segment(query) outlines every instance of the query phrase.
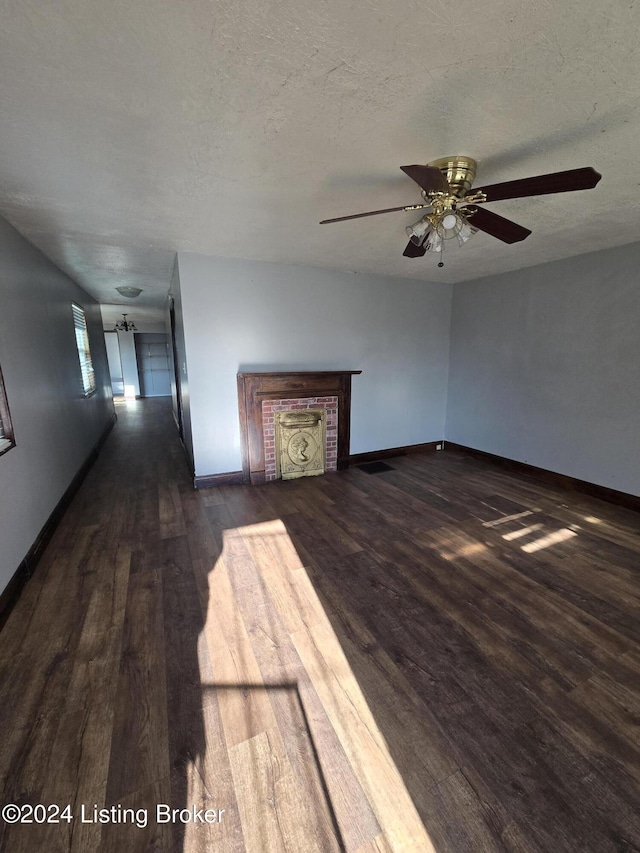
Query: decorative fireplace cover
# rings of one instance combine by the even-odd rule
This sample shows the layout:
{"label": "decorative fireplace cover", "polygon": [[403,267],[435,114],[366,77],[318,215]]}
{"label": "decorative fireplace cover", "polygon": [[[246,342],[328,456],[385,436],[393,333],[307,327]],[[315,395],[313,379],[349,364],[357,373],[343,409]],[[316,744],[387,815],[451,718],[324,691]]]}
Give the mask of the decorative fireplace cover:
{"label": "decorative fireplace cover", "polygon": [[294,479],[299,477],[319,475],[325,473],[325,459],[326,409],[316,410],[283,411],[275,413],[275,427],[277,474],[284,479]]}

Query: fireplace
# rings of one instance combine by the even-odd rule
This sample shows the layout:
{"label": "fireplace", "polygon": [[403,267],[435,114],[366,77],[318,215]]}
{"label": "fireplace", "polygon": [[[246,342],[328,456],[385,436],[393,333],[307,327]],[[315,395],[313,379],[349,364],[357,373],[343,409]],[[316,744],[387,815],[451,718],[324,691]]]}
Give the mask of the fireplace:
{"label": "fireplace", "polygon": [[[283,447],[282,441],[276,446],[276,419],[283,425],[289,442],[296,430],[296,415],[306,423],[314,417],[310,412],[320,412],[318,425],[324,420],[324,472],[349,467],[350,412],[351,404],[351,376],[362,371],[328,371],[245,373],[238,374],[238,390],[244,481],[256,484],[294,473],[298,476],[308,476],[311,472],[322,473],[309,465],[319,457],[316,451],[308,461],[303,456],[309,456],[316,438],[307,438],[307,447],[303,449],[301,441],[297,451],[287,443],[284,453],[284,468],[292,468],[284,473],[282,457]],[[282,424],[282,412],[292,414],[287,423]],[[299,427],[298,432],[302,431],[306,433],[307,427]],[[298,454],[302,447],[303,457]]]}
{"label": "fireplace", "polygon": [[[337,470],[338,420],[338,396],[314,397],[262,401],[263,436],[265,453],[264,469],[266,482],[276,479],[292,479],[298,476],[309,476]],[[294,448],[288,447],[296,432],[303,432],[309,446],[307,450],[313,450],[313,459],[296,461]],[[323,465],[319,464],[318,455],[322,455]]]}
{"label": "fireplace", "polygon": [[[326,409],[307,409],[305,410],[288,410],[276,412],[274,417],[275,423],[275,455],[276,471],[275,478],[296,479],[305,476],[316,476],[326,473]],[[265,465],[266,480],[270,479]]]}

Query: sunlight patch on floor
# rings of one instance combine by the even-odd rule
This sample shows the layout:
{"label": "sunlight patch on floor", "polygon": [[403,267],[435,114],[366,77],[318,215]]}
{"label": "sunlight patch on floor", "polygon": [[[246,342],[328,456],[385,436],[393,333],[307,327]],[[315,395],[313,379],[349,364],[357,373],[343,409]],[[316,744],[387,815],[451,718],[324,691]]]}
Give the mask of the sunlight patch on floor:
{"label": "sunlight patch on floor", "polygon": [[481,543],[473,542],[451,551],[443,550],[439,551],[440,556],[445,559],[450,561],[462,557],[468,557],[483,552],[487,550],[487,546]]}
{"label": "sunlight patch on floor", "polygon": [[506,534],[502,534],[502,538],[509,542],[523,537],[541,529],[545,526],[541,523],[537,524],[534,524],[527,527],[521,528]]}
{"label": "sunlight patch on floor", "polygon": [[491,528],[511,521],[515,521],[529,516],[534,514],[534,510],[528,510],[522,512],[499,518],[491,521],[483,522],[483,526]]}
{"label": "sunlight patch on floor", "polygon": [[559,543],[569,540],[577,535],[576,531],[566,528],[562,528],[528,544],[521,546],[521,549],[527,553],[533,553]]}
{"label": "sunlight patch on floor", "polygon": [[[245,825],[249,814],[261,814],[274,833],[263,853],[273,850],[283,814],[291,813],[310,830],[324,807],[312,782],[307,798],[295,780],[309,779],[309,770],[299,767],[304,751],[285,748],[297,737],[318,745],[317,760],[321,780],[326,780],[327,797],[344,843],[343,850],[376,849],[428,853],[436,852],[372,713],[310,578],[282,520],[278,519],[223,531],[223,551],[207,578],[208,590],[207,616],[201,637],[207,642],[201,653],[201,681],[215,693],[237,795],[248,800],[237,807],[244,832],[255,833],[257,827]],[[346,756],[368,808],[360,809],[345,801],[344,781],[335,772],[337,743]],[[288,704],[272,690],[296,689],[305,725],[292,727],[295,716],[286,711]],[[280,782],[265,798],[265,785],[237,784],[252,774],[259,778],[271,778],[275,764]],[[204,755],[201,781],[194,775],[194,785],[201,790],[216,784],[206,776],[216,771]],[[316,850],[317,839],[310,837],[305,850]],[[285,746],[273,754],[274,737]],[[300,829],[291,824],[290,831],[300,837]]]}

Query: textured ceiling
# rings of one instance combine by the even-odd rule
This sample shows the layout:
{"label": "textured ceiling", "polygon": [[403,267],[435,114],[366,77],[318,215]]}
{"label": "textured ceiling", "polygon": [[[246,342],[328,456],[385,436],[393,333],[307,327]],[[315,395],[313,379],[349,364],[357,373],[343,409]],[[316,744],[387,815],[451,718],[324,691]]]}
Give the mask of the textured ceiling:
{"label": "textured ceiling", "polygon": [[[640,7],[632,1],[588,0],[580,4],[505,0],[431,2],[388,0],[299,2],[279,0],[22,0],[5,7],[0,34],[0,213],[102,302],[149,306],[164,304],[176,250],[446,281],[463,280],[638,240],[640,174],[632,156],[640,130]],[[599,186],[591,191],[493,203],[490,208],[534,230],[525,242],[508,246],[481,232],[462,248],[450,250],[440,271],[435,257],[404,259],[405,227],[420,216],[405,212],[319,227],[320,219],[421,201],[418,188],[398,167],[462,153],[480,162],[476,185],[589,165],[604,174]],[[113,289],[124,283],[144,288],[138,301],[122,299]]]}

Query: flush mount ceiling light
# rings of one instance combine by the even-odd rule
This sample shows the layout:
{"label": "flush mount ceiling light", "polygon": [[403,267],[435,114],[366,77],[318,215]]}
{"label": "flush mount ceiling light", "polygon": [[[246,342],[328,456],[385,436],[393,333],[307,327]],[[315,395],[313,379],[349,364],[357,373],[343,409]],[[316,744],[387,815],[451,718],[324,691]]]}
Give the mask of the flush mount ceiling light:
{"label": "flush mount ceiling light", "polygon": [[137,331],[136,325],[132,322],[128,322],[126,318],[128,315],[123,313],[123,320],[116,323],[114,331],[126,331],[124,332],[133,331]]}
{"label": "flush mount ceiling light", "polygon": [[136,287],[128,286],[121,286],[116,288],[117,292],[118,292],[123,296],[129,298],[135,298],[139,296],[142,291],[142,289]]}
{"label": "flush mount ceiling light", "polygon": [[424,203],[372,211],[324,220],[319,224],[326,224],[397,211],[429,210],[420,221],[406,229],[410,239],[403,253],[407,257],[421,257],[435,245],[442,246],[444,240],[456,238],[460,246],[479,230],[509,244],[527,239],[531,231],[478,205],[488,202],[594,188],[602,176],[591,167],[580,168],[485,186],[472,190],[477,168],[477,162],[469,157],[456,155],[432,161],[426,165],[413,165],[399,167],[420,186]]}

